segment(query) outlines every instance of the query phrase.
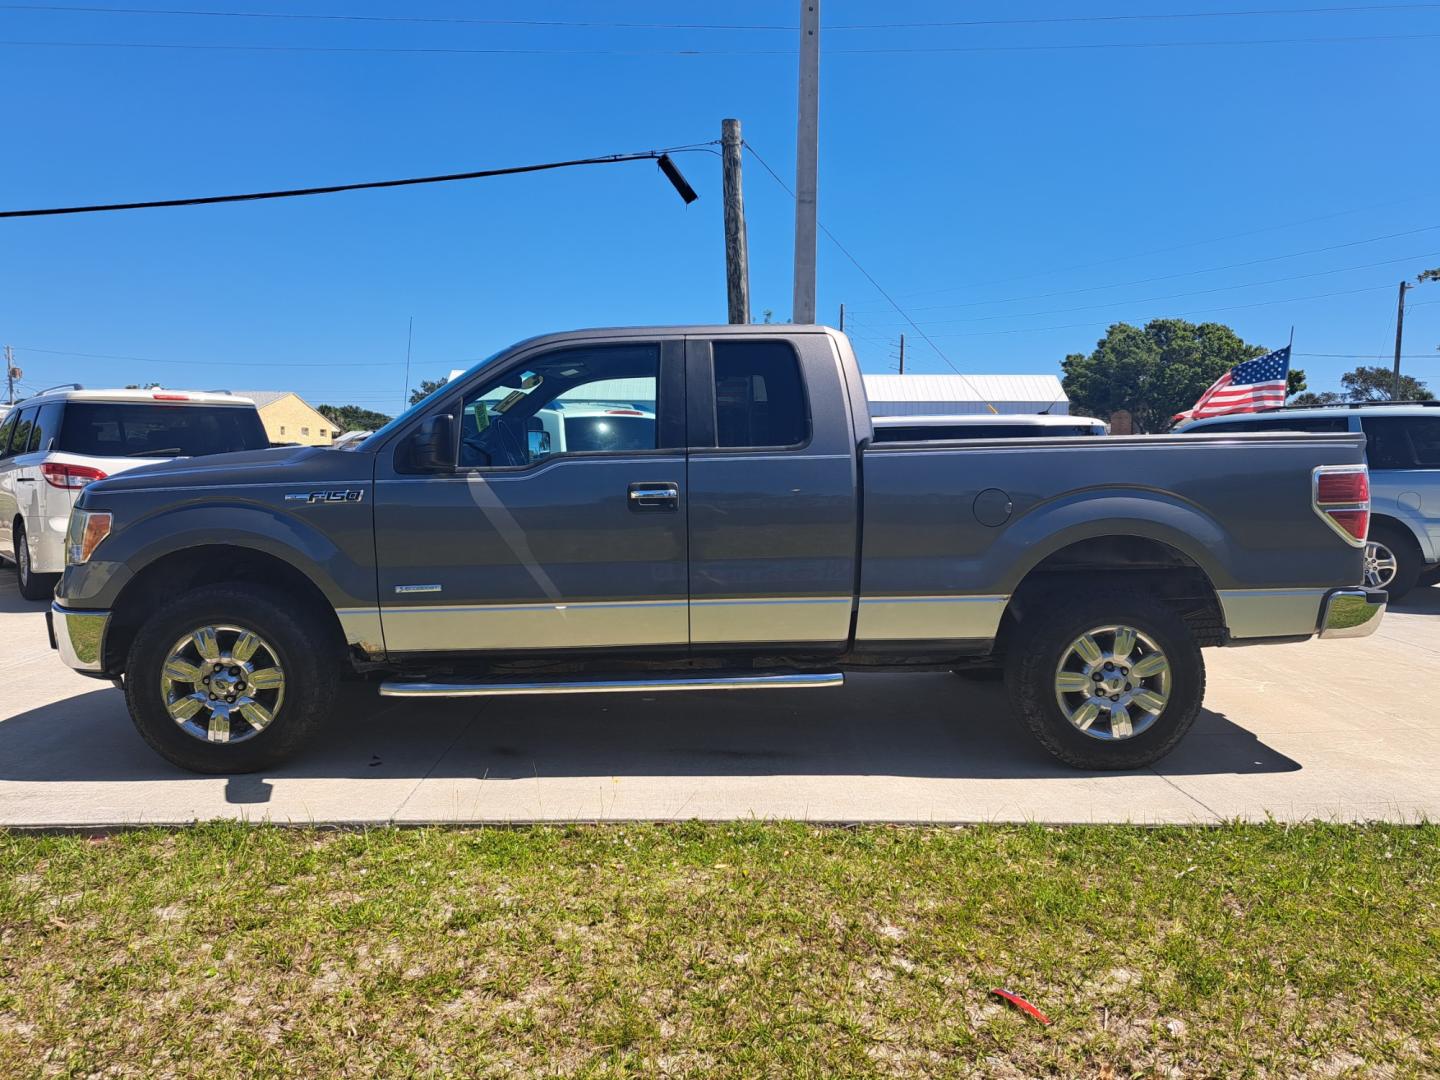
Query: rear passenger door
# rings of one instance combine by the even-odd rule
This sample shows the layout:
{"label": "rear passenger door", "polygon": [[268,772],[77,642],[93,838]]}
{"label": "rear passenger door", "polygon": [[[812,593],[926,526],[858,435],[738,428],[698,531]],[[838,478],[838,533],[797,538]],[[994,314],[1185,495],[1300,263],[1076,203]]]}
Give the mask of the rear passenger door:
{"label": "rear passenger door", "polygon": [[766,651],[778,645],[788,651],[841,652],[848,644],[856,570],[857,524],[855,453],[839,361],[827,334],[786,337],[736,335],[695,336],[687,340],[690,640],[695,654]]}

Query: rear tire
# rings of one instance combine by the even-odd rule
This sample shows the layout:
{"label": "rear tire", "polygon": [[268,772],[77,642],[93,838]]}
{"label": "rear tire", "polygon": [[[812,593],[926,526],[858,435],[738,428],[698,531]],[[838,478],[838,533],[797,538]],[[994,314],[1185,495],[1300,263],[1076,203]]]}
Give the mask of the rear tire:
{"label": "rear tire", "polygon": [[1164,601],[1124,588],[1091,589],[1058,596],[1045,612],[1033,613],[1017,626],[1007,660],[1006,682],[1022,723],[1047,751],[1066,764],[1086,770],[1124,770],[1149,766],[1169,753],[1192,726],[1204,698],[1205,670],[1198,643],[1186,623]]}
{"label": "rear tire", "polygon": [[245,773],[270,767],[294,755],[320,731],[333,706],[344,656],[333,628],[315,611],[277,589],[261,585],[233,583],[201,587],[179,597],[145,620],[129,649],[125,677],[126,701],[137,731],[158,754],[179,767],[199,773]]}
{"label": "rear tire", "polygon": [[1398,601],[1416,586],[1422,567],[1422,555],[1410,532],[1402,526],[1379,522],[1372,526],[1365,550],[1365,573],[1363,583],[1369,587],[1386,589],[1391,601]]}
{"label": "rear tire", "polygon": [[17,581],[20,593],[25,599],[33,601],[42,601],[52,598],[59,575],[37,573],[33,570],[26,532],[22,523],[17,521],[13,532]]}

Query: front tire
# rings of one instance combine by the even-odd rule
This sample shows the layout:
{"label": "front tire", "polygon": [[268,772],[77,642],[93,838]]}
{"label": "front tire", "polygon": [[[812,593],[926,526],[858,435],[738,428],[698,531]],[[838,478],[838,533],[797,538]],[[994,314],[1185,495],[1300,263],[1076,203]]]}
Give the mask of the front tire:
{"label": "front tire", "polygon": [[1046,610],[1032,614],[1018,626],[1007,662],[1007,684],[1024,726],[1052,755],[1068,765],[1089,770],[1123,770],[1149,766],[1169,753],[1192,726],[1204,696],[1205,670],[1200,650],[1190,629],[1168,604],[1139,592],[1105,589],[1080,592],[1059,598]]}
{"label": "front tire", "polygon": [[23,524],[17,521],[14,528],[15,563],[18,588],[23,598],[33,601],[40,601],[51,599],[59,575],[36,573],[33,568],[27,537]]}
{"label": "front tire", "polygon": [[272,587],[248,584],[220,584],[189,591],[155,613],[142,625],[129,650],[125,681],[127,705],[138,732],[157,753],[179,767],[199,773],[245,773],[270,767],[294,755],[319,732],[330,712],[337,690],[342,654],[332,627],[313,609]]}

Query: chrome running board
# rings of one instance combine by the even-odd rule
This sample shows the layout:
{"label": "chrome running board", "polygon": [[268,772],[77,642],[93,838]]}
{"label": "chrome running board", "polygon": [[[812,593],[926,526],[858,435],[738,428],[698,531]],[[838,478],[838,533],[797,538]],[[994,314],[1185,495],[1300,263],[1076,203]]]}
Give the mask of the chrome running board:
{"label": "chrome running board", "polygon": [[656,679],[608,679],[541,682],[408,682],[400,680],[388,680],[379,685],[380,696],[437,698],[602,693],[647,693],[677,691],[795,689],[836,687],[844,685],[844,675],[840,673],[805,673]]}

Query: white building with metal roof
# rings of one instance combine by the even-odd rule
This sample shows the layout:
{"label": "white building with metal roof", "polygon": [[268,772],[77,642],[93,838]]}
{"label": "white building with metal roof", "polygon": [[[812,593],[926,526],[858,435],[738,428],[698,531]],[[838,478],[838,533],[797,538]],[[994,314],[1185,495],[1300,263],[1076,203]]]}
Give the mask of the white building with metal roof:
{"label": "white building with metal roof", "polygon": [[962,415],[988,413],[987,403],[1003,414],[1068,414],[1069,401],[1056,375],[998,374],[960,375],[956,374],[865,374],[863,378],[872,416]]}

